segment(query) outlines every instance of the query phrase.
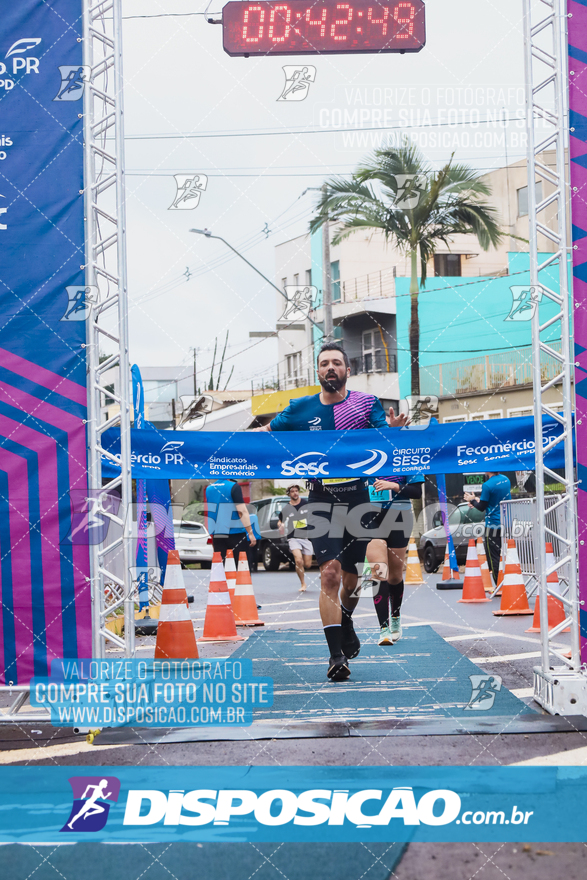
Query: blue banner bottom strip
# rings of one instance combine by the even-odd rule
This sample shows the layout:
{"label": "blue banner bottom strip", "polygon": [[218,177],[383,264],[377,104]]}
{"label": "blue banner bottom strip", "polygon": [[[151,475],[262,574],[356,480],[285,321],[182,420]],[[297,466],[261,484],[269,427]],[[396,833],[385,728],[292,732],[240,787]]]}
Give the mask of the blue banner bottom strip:
{"label": "blue banner bottom strip", "polygon": [[79,767],[12,767],[0,769],[0,842],[60,843],[78,841],[131,843],[150,842],[322,842],[469,841],[545,841],[582,842],[587,838],[587,767],[247,767],[102,767],[98,775],[89,775],[89,766]]}

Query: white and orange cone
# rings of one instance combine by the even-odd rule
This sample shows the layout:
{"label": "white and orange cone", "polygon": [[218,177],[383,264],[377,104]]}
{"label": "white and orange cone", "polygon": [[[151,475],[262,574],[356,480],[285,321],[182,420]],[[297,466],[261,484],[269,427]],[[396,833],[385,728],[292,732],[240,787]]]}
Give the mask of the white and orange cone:
{"label": "white and orange cone", "polygon": [[465,573],[462,597],[457,601],[463,603],[482,603],[492,601],[486,597],[476,547],[475,540],[471,538],[468,544]]}
{"label": "white and orange cone", "polygon": [[171,550],[168,555],[165,579],[159,611],[159,619],[154,657],[158,659],[175,658],[183,659],[199,657],[193,623],[188,608],[187,595],[184,583],[178,550]]}
{"label": "white and orange cone", "polygon": [[493,583],[486,556],[483,541],[480,536],[477,539],[477,551],[484,588],[486,593],[493,593]]}
{"label": "white and orange cone", "polygon": [[225,575],[232,604],[234,608],[234,596],[237,574],[233,550],[229,549],[226,554],[224,566]]}
{"label": "white and orange cone", "polygon": [[529,606],[515,541],[508,538],[505,571],[502,583],[502,593],[500,609],[493,611],[494,616],[532,615],[532,611]]}
{"label": "white and orange cone", "polygon": [[[567,616],[562,600],[556,596],[548,595],[547,599],[548,615],[548,629],[550,630],[564,621]],[[540,632],[540,596],[537,594],[532,625],[526,632]],[[560,585],[556,569],[547,576],[547,584],[551,585],[550,589],[560,597]],[[546,542],[546,565],[547,569],[552,567],[555,563],[552,542]],[[570,628],[568,627],[560,632],[570,632]]]}
{"label": "white and orange cone", "polygon": [[233,607],[236,624],[240,626],[263,626],[264,622],[259,619],[258,615],[256,602],[246,553],[242,553],[239,558],[237,571],[236,584],[233,600]]}
{"label": "white and orange cone", "polygon": [[216,551],[213,556],[208,597],[203,634],[199,641],[235,641],[244,639],[237,634],[233,612],[220,552]]}
{"label": "white and orange cone", "polygon": [[410,538],[408,549],[407,563],[404,578],[404,585],[421,585],[425,583],[423,579],[418,553],[414,540]]}
{"label": "white and orange cone", "polygon": [[451,580],[459,580],[459,569],[452,570],[450,566],[450,558],[449,551],[447,546],[445,553],[442,576],[442,581]]}

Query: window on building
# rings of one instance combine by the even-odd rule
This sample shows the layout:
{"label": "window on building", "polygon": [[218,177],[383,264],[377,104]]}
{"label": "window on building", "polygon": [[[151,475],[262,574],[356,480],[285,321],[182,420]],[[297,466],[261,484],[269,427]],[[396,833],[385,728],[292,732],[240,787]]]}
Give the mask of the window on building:
{"label": "window on building", "polygon": [[302,352],[297,352],[290,355],[286,355],[285,359],[286,371],[286,377],[289,382],[296,382],[302,378]]}
{"label": "window on building", "polygon": [[293,283],[295,286],[299,286],[299,273],[297,273],[293,275]]}
{"label": "window on building", "polygon": [[[521,187],[517,191],[518,213],[518,217],[527,216],[528,214],[528,186]],[[543,197],[542,192],[542,181],[536,181],[536,194],[537,202],[541,201]]]}
{"label": "window on building", "polygon": [[170,403],[173,399],[177,399],[177,383],[173,380],[162,379],[162,380],[143,380],[145,403]]}
{"label": "window on building", "polygon": [[332,298],[332,302],[338,302],[341,298],[340,269],[339,260],[331,262],[331,276]]}
{"label": "window on building", "polygon": [[282,285],[282,289],[286,289],[285,288],[287,284],[287,277],[283,277],[281,280]]}
{"label": "window on building", "polygon": [[[109,395],[107,393],[104,397],[104,406],[108,406],[115,403],[115,399]],[[106,391],[113,393],[115,392],[115,385],[113,384],[105,385]]]}
{"label": "window on building", "polygon": [[384,361],[384,353],[382,349],[379,330],[373,330],[363,331],[362,337],[363,370],[367,373],[383,370]]}
{"label": "window on building", "polygon": [[449,416],[443,418],[443,423],[464,422],[468,421],[468,414],[459,414],[461,415]]}
{"label": "window on building", "polygon": [[306,271],[305,269],[305,284],[311,287],[312,283],[312,271],[311,269],[307,269]]}
{"label": "window on building", "polygon": [[462,275],[461,266],[462,255],[458,254],[434,254],[434,272],[435,276],[444,277],[454,277]]}
{"label": "window on building", "polygon": [[528,406],[524,407],[511,408],[507,410],[508,417],[515,417],[530,416],[534,414],[533,407]]}
{"label": "window on building", "polygon": [[503,418],[503,410],[494,410],[485,412],[481,411],[470,414],[470,420],[485,420],[499,418]]}

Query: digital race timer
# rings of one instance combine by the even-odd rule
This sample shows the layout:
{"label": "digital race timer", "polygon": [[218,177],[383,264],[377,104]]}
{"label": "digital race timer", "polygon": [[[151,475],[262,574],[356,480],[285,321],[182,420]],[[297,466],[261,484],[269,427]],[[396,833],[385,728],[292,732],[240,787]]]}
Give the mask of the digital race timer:
{"label": "digital race timer", "polygon": [[393,2],[362,0],[354,2],[338,2],[334,0],[291,0],[287,3],[259,0],[259,2],[229,2],[223,9],[222,17],[224,50],[231,56],[362,53],[399,53],[420,51],[425,43],[425,9],[423,0],[397,0]]}

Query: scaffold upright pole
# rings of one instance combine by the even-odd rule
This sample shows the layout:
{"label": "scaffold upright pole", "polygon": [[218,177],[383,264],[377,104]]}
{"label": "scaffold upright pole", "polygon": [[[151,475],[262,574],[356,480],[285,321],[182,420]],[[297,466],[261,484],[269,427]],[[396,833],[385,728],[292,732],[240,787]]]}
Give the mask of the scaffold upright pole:
{"label": "scaffold upright pole", "polygon": [[[572,332],[570,311],[569,270],[571,247],[569,222],[568,129],[567,0],[524,0],[524,30],[526,93],[529,239],[530,274],[534,312],[532,318],[532,349],[535,432],[537,532],[535,546],[540,603],[541,663],[534,670],[534,699],[552,714],[584,714],[587,710],[587,677],[582,666],[579,644],[579,607],[577,557],[577,515],[575,475],[573,455],[573,379]],[[565,610],[565,621],[548,630],[548,575],[554,571],[565,574],[568,588],[562,599]],[[547,480],[563,483],[563,492],[558,504],[565,514],[557,520],[563,524],[558,532],[547,526],[544,491]],[[545,453],[563,443],[565,467],[564,477],[560,477],[545,464]],[[542,418],[545,414],[554,417],[563,428],[560,436],[544,445]],[[546,393],[555,383],[562,386],[563,402],[562,411],[556,412],[546,404]],[[542,355],[554,359],[559,365],[556,378],[542,382]],[[569,655],[554,645],[556,638],[568,625],[571,630],[571,649]],[[554,565],[547,567],[545,543],[556,542],[560,551]],[[547,319],[541,316],[540,302],[555,304],[555,314]],[[557,228],[552,230],[546,221],[545,210],[556,208]],[[556,272],[558,290],[552,289],[543,271],[548,267]],[[551,242],[552,252],[539,253],[539,235]],[[559,331],[561,343],[560,354],[551,343]],[[539,200],[537,184],[544,182],[544,187]],[[554,162],[547,162],[546,151],[554,155]]]}
{"label": "scaffold upright pole", "polygon": [[[93,611],[93,656],[104,657],[106,638],[129,657],[134,655],[134,607],[130,567],[130,509],[132,497],[130,443],[130,382],[126,250],[121,0],[83,0],[83,41],[86,84],[84,107],[86,258],[87,296],[91,301],[87,338],[88,354],[88,435],[89,503],[93,518],[109,520],[116,531],[115,537],[103,536],[103,540],[90,546]],[[120,462],[102,448],[101,439],[105,430],[119,425],[121,434]],[[101,423],[101,402],[107,395],[118,403],[118,413]],[[120,474],[111,479],[103,480],[102,462],[109,459],[120,468]],[[119,381],[116,391],[105,387],[104,374],[118,367]],[[124,634],[108,628],[106,623],[117,620],[120,608],[124,613]]]}

